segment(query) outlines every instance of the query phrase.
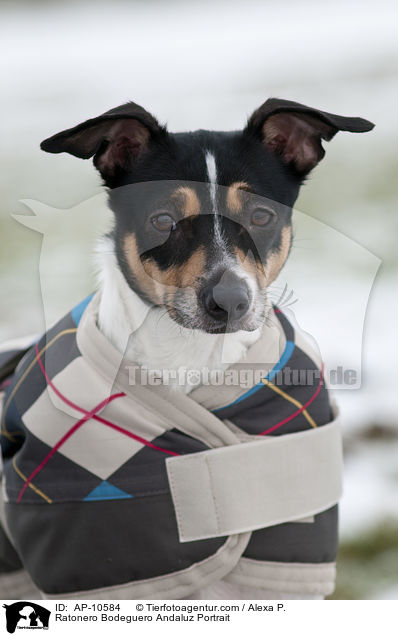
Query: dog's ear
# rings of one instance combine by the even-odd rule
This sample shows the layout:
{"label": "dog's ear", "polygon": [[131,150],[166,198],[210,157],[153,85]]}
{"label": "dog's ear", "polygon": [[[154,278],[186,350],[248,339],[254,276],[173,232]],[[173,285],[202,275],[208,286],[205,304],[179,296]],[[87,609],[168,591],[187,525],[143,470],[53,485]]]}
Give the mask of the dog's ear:
{"label": "dog's ear", "polygon": [[329,141],[338,131],[365,132],[372,130],[374,126],[370,121],[357,117],[345,117],[332,114],[291,101],[274,98],[269,99],[256,110],[249,119],[245,131],[260,137],[264,144],[273,152],[280,157],[281,161],[292,168],[298,175],[304,176],[323,158],[325,151],[321,144],[322,139]]}
{"label": "dog's ear", "polygon": [[40,146],[42,150],[53,153],[67,152],[77,157],[87,159],[94,156],[94,164],[106,181],[111,181],[117,173],[128,170],[134,160],[138,160],[146,151],[151,139],[159,139],[167,135],[166,129],[160,125],[154,117],[144,109],[133,102],[129,102],[111,110],[97,117],[86,121],[72,128],[63,131],[43,141]]}

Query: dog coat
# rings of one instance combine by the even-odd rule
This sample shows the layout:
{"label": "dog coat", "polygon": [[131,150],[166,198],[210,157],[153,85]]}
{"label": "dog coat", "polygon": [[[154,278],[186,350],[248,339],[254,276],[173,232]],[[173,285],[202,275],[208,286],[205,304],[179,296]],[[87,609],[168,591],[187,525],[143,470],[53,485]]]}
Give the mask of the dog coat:
{"label": "dog coat", "polygon": [[[249,348],[243,360],[227,369],[222,382],[197,385],[189,395],[161,384],[132,381],[131,366],[97,328],[99,292],[74,308],[28,350],[12,374],[3,383],[3,409],[1,422],[2,472],[2,532],[0,536],[0,569],[5,573],[25,568],[44,598],[184,598],[206,585],[222,579],[228,582],[295,594],[327,595],[333,591],[337,545],[337,505],[341,492],[341,444],[339,422],[331,404],[319,355],[282,312],[275,307],[260,338]],[[3,354],[3,370],[11,360],[22,356],[16,351]]]}

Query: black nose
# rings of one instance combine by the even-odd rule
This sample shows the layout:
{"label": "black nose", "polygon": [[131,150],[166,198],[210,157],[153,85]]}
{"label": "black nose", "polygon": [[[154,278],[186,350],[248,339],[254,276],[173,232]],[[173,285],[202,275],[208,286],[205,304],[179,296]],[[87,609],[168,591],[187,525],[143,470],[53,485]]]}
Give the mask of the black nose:
{"label": "black nose", "polygon": [[250,305],[250,300],[249,291],[245,282],[233,275],[227,273],[222,278],[215,286],[209,286],[204,289],[203,294],[203,303],[207,313],[212,317],[218,321],[237,320],[241,318],[248,312]]}

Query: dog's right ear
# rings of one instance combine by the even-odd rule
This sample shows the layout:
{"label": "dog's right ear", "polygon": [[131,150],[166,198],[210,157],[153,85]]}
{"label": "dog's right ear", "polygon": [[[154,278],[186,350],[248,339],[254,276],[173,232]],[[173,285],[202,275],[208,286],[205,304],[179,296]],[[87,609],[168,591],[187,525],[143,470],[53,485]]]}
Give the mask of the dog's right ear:
{"label": "dog's right ear", "polygon": [[165,127],[161,126],[151,114],[135,103],[130,102],[110,110],[97,117],[86,121],[72,128],[63,131],[43,141],[40,146],[42,150],[53,153],[67,152],[77,157],[87,159],[94,156],[94,164],[100,172],[106,183],[112,183],[116,176],[131,169],[133,163],[138,160],[147,150],[151,140],[164,138],[167,134]]}

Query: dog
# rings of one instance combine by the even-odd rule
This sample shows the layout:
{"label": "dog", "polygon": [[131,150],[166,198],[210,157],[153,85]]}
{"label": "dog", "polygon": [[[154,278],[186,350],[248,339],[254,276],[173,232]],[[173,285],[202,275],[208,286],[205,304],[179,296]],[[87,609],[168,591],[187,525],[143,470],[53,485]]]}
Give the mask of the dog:
{"label": "dog", "polygon": [[[231,132],[198,131],[172,134],[152,115],[132,101],[44,140],[40,148],[49,153],[65,152],[83,159],[92,159],[107,189],[115,227],[102,239],[98,252],[100,267],[100,296],[96,299],[95,317],[88,318],[93,300],[76,312],[127,360],[158,375],[156,379],[165,407],[172,399],[186,410],[187,400],[204,386],[204,373],[225,371],[239,364],[264,338],[266,326],[283,334],[285,360],[289,343],[295,341],[303,356],[307,351],[281,311],[270,303],[269,289],[288,257],[292,242],[292,210],[304,180],[324,156],[322,140],[330,141],[338,131],[367,132],[374,124],[359,117],[341,117],[291,101],[273,98],[266,101],[250,116],[243,130]],[[336,502],[315,511],[321,514],[289,515],[284,523],[268,523],[270,543],[275,542],[275,555],[255,553],[257,544],[266,542],[258,520],[252,523],[254,541],[241,522],[230,538],[228,565],[218,565],[215,572],[206,570],[211,559],[221,564],[220,532],[197,531],[197,536],[183,534],[179,495],[187,507],[186,492],[171,488],[175,506],[166,525],[179,523],[180,541],[174,562],[146,568],[145,574],[134,572],[110,575],[106,581],[86,580],[77,583],[45,582],[37,572],[34,555],[26,554],[16,511],[23,496],[37,497],[40,482],[35,471],[27,478],[20,458],[15,468],[15,453],[21,451],[16,422],[7,425],[7,413],[3,425],[3,452],[5,467],[14,461],[13,475],[6,473],[8,515],[4,540],[13,543],[36,584],[50,598],[87,593],[89,598],[101,598],[100,588],[107,590],[105,598],[277,598],[320,598],[330,591],[329,571],[338,540],[324,537],[336,534]],[[54,393],[65,402],[46,350],[44,366],[40,360],[50,341],[69,330],[63,322],[63,331],[48,335],[45,343],[13,358],[19,374],[5,394],[4,404],[9,414],[22,375],[34,364]],[[224,436],[233,438],[214,445],[242,444],[251,453],[250,435],[262,432],[246,430],[222,399],[220,407],[214,392],[199,403],[212,413],[212,428],[218,416],[225,424]],[[314,423],[304,398],[300,401],[272,385],[270,371],[261,384],[273,395],[300,406],[296,414]],[[323,410],[318,412],[318,426],[332,419],[329,397],[319,365],[319,387],[315,395]],[[292,544],[292,527],[297,540],[320,544],[315,558],[304,548],[301,557],[282,554],[279,546]],[[195,444],[190,438],[181,454],[211,452],[199,433]],[[199,370],[199,381],[193,386],[186,373],[182,382],[179,370]],[[155,518],[145,511],[139,541]],[[90,405],[82,408],[84,422],[99,415]],[[302,560],[305,572],[295,589],[291,584]],[[180,469],[170,458],[168,477],[171,484]],[[180,571],[186,577],[162,587],[162,581]],[[148,445],[159,452],[158,440],[166,437],[153,435]],[[69,350],[82,349],[79,337],[68,344]],[[141,587],[125,589],[131,578],[139,579]],[[171,439],[162,451],[176,455]],[[178,552],[183,544],[193,546],[191,553]],[[330,522],[332,529],[322,530],[320,539],[313,535]],[[188,438],[183,422],[175,427]],[[247,394],[259,396],[257,383]],[[3,378],[12,378],[9,362]],[[240,537],[239,547],[231,546],[233,537]],[[154,588],[141,586],[153,577]],[[28,415],[23,426],[33,432]],[[200,576],[190,574],[199,563]],[[264,560],[266,569],[260,577],[259,568]],[[52,445],[35,431],[35,438]],[[162,526],[161,505],[156,517]],[[326,587],[315,582],[327,577]],[[231,404],[242,402],[242,392]],[[55,465],[54,451],[47,457]],[[276,527],[280,535],[270,536]],[[291,414],[281,421],[291,421]]]}

